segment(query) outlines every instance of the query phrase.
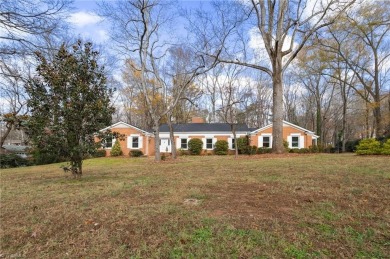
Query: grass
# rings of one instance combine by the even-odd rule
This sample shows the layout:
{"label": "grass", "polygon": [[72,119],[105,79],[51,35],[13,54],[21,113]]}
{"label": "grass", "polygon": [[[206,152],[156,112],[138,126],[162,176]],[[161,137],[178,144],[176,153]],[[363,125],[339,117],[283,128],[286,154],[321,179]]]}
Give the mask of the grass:
{"label": "grass", "polygon": [[[352,154],[326,154],[306,155],[288,154],[283,156],[277,155],[262,155],[235,159],[231,156],[180,157],[177,161],[168,160],[157,164],[151,158],[101,158],[86,160],[84,164],[84,174],[81,180],[67,179],[58,164],[2,170],[0,174],[1,186],[0,221],[0,258],[7,258],[260,258],[390,258],[390,181],[389,158],[381,156],[359,157]],[[201,201],[193,204],[185,203],[189,198]]]}

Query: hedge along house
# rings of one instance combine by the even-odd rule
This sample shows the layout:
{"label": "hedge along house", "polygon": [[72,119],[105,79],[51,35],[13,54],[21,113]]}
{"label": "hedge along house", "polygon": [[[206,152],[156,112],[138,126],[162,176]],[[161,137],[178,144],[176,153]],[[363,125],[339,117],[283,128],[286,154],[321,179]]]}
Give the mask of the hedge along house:
{"label": "hedge along house", "polygon": [[112,132],[117,132],[125,137],[122,139],[109,138],[102,141],[103,148],[106,150],[106,156],[110,156],[110,152],[112,148],[116,141],[120,141],[121,149],[124,155],[128,155],[132,151],[139,150],[137,151],[142,151],[143,154],[147,156],[154,155],[154,134],[131,125],[124,122],[118,122],[110,126],[100,130],[100,132],[104,132],[109,130]]}
{"label": "hedge along house", "polygon": [[[230,124],[224,123],[200,123],[177,124],[173,124],[174,138],[174,144],[170,140],[169,127],[165,124],[160,127],[160,152],[165,153],[170,153],[173,147],[179,150],[188,150],[188,142],[192,139],[197,138],[202,140],[203,144],[203,149],[202,154],[213,153],[215,143],[219,140],[224,140],[228,142],[229,150],[233,151],[235,148],[234,140]],[[244,124],[238,124],[236,127],[236,138],[247,136],[250,132],[250,129]]]}
{"label": "hedge along house", "polygon": [[[307,148],[317,145],[317,140],[319,137],[313,132],[283,120],[283,139],[288,142],[288,148]],[[251,132],[251,145],[255,145],[258,147],[272,148],[272,124],[266,126]]]}

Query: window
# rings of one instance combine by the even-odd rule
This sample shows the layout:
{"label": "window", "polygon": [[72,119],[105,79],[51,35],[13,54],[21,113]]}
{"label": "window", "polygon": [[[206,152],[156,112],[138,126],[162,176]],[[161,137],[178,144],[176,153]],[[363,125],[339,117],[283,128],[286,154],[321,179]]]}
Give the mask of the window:
{"label": "window", "polygon": [[233,138],[231,139],[232,143],[232,149],[235,149],[235,139]]}
{"label": "window", "polygon": [[207,140],[206,138],[206,149],[213,149],[213,139],[212,138],[208,138]]}
{"label": "window", "polygon": [[182,137],[181,142],[180,148],[183,149],[188,149],[187,138],[183,138]]}
{"label": "window", "polygon": [[263,139],[263,147],[265,147],[269,148],[270,146],[270,137],[268,136],[264,136]]}
{"label": "window", "polygon": [[299,148],[299,137],[297,136],[292,136],[291,140],[292,142],[291,146],[293,147],[291,148]]}
{"label": "window", "polygon": [[132,148],[139,148],[139,137],[132,137]]}
{"label": "window", "polygon": [[103,144],[105,148],[112,148],[113,142],[113,141],[112,137],[108,137],[104,140]]}

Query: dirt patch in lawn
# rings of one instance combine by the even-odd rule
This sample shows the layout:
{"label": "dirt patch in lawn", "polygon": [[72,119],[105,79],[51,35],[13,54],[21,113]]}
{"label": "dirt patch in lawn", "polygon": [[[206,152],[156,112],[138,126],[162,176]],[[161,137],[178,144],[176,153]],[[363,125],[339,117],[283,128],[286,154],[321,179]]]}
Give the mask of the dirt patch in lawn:
{"label": "dirt patch in lawn", "polygon": [[278,220],[287,223],[296,221],[295,211],[301,208],[304,204],[309,204],[315,201],[318,202],[326,199],[326,196],[312,193],[302,190],[302,187],[296,187],[295,190],[286,190],[282,184],[276,183],[242,184],[244,183],[229,183],[222,186],[217,186],[209,187],[204,190],[210,198],[204,202],[204,208],[209,211],[211,216],[216,217],[232,217],[239,219],[240,225],[245,225],[249,222],[261,220],[270,221]]}

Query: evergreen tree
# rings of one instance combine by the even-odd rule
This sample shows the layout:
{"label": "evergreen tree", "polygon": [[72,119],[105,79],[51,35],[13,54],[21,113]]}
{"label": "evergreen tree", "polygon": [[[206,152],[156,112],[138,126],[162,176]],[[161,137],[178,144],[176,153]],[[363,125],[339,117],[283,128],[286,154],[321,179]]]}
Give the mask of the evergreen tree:
{"label": "evergreen tree", "polygon": [[104,69],[98,65],[98,52],[94,51],[90,42],[83,44],[80,40],[69,51],[63,44],[52,61],[47,60],[42,54],[36,53],[39,64],[37,68],[38,76],[28,82],[26,86],[26,90],[29,96],[28,105],[31,111],[31,117],[28,122],[28,131],[34,147],[39,150],[53,153],[70,161],[71,171],[75,177],[81,177],[83,157],[96,148],[93,134],[111,122],[111,116],[114,110],[110,102],[113,90],[107,87]]}

